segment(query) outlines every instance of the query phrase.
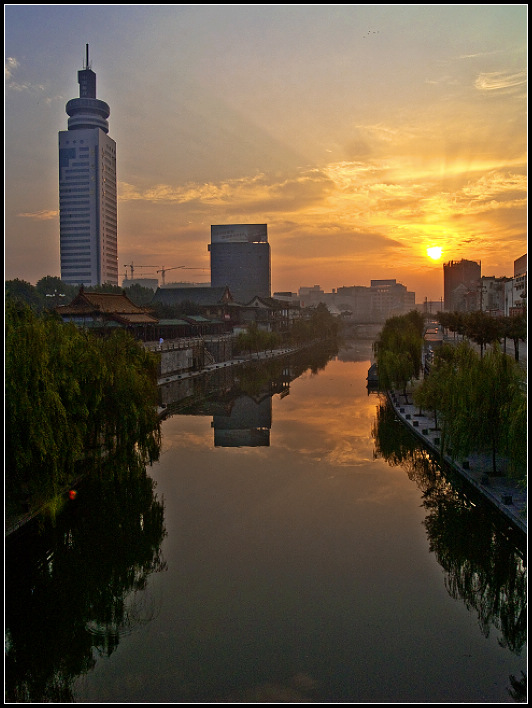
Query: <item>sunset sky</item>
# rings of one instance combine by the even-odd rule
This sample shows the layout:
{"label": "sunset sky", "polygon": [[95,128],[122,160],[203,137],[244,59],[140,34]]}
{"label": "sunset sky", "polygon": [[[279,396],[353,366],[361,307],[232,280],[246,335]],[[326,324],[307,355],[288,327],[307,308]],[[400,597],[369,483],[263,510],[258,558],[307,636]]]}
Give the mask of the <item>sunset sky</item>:
{"label": "sunset sky", "polygon": [[[527,5],[5,5],[5,279],[20,278],[34,283],[45,275],[59,275],[58,132],[67,128],[66,101],[79,95],[77,73],[83,66],[86,42],[90,45],[90,62],[97,76],[97,97],[110,104],[109,134],[117,142],[119,282],[128,264],[199,269],[168,273],[165,279],[208,281],[210,228],[212,224],[267,223],[272,255],[272,291],[296,291],[302,286],[319,285],[326,291],[343,286],[369,285],[371,279],[394,278],[416,293],[416,302],[443,296],[443,262],[465,258],[482,262],[482,275],[513,276],[513,262],[527,251]],[[442,248],[441,257],[430,258],[427,248]],[[143,268],[134,275],[153,276],[156,269]]]}

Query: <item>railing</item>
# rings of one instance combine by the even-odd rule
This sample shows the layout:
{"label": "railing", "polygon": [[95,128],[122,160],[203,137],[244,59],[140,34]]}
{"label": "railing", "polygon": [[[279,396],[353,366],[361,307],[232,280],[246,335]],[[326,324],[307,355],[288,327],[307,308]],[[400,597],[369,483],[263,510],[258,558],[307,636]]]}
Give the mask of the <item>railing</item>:
{"label": "railing", "polygon": [[176,339],[160,342],[145,342],[144,347],[150,351],[157,352],[177,350],[183,350],[193,348],[193,347],[203,345],[204,339],[200,337],[196,337],[194,338],[188,338]]}

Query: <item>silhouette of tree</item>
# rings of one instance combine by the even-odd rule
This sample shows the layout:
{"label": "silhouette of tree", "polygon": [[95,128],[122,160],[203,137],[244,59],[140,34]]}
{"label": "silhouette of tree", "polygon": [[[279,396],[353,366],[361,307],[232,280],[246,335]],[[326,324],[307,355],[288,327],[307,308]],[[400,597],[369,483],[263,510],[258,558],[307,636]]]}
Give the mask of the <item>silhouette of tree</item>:
{"label": "silhouette of tree", "polygon": [[154,494],[154,484],[137,458],[124,465],[115,458],[106,462],[100,479],[96,474],[90,475],[79,488],[78,496],[56,520],[55,527],[43,521],[41,531],[26,531],[23,537],[8,540],[5,551],[5,627],[6,631],[5,672],[5,689],[8,702],[74,702],[73,683],[76,677],[93,669],[99,656],[110,656],[119,645],[122,634],[153,618],[156,608],[142,596],[149,575],[166,569],[160,550],[165,533],[163,507]]}
{"label": "silhouette of tree", "polygon": [[511,339],[514,345],[514,352],[515,360],[519,362],[519,342],[527,340],[527,320],[525,315],[517,315],[508,317],[501,318],[500,323],[502,331],[502,336],[505,338]]}

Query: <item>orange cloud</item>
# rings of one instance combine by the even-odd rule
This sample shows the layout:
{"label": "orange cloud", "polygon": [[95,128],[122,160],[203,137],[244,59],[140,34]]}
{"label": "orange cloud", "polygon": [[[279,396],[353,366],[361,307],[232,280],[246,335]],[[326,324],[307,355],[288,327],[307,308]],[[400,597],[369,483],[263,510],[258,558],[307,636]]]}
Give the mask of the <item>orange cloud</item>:
{"label": "orange cloud", "polygon": [[58,218],[59,214],[58,210],[41,210],[41,211],[30,213],[32,212],[18,213],[17,216],[34,220],[39,221],[46,221]]}

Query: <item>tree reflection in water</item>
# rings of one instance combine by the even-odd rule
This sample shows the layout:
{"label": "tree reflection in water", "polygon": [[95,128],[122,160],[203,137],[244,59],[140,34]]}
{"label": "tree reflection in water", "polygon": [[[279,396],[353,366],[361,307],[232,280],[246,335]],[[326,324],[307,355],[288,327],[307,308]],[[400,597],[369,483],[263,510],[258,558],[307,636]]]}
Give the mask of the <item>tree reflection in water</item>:
{"label": "tree reflection in water", "polygon": [[5,678],[6,699],[10,702],[72,702],[72,682],[78,675],[89,672],[95,665],[98,656],[109,655],[118,647],[121,635],[132,631],[137,624],[149,621],[156,611],[144,593],[149,575],[166,569],[159,550],[165,534],[163,506],[154,493],[154,483],[138,459],[120,463],[108,461],[101,473],[89,476],[80,487],[75,501],[71,501],[53,525],[47,522],[27,528],[6,544],[6,573],[5,601],[6,631]]}
{"label": "tree reflection in water", "polygon": [[[481,632],[487,637],[494,626],[500,633],[499,644],[519,655],[526,643],[526,560],[524,539],[510,529],[499,514],[488,507],[465,482],[449,469],[443,470],[440,464],[396,417],[392,407],[387,400],[378,406],[372,433],[375,440],[375,457],[383,457],[391,466],[402,465],[410,478],[422,492],[423,506],[428,512],[424,522],[431,550],[446,573],[445,584],[451,597],[463,601],[468,608],[476,611]],[[526,688],[526,677],[518,679],[512,676],[510,694],[517,700],[521,700]]]}

